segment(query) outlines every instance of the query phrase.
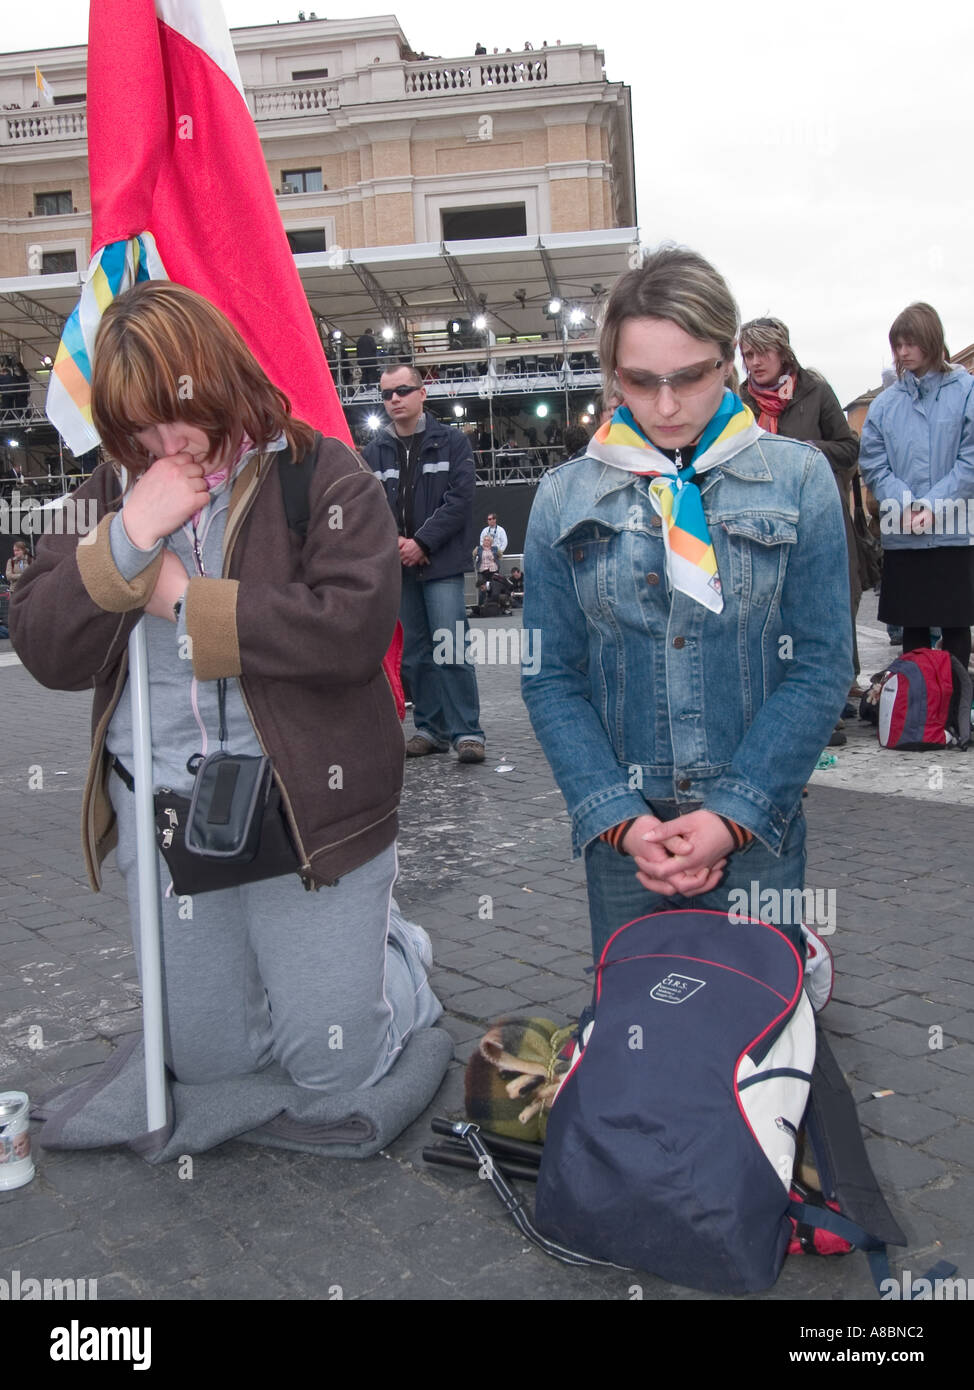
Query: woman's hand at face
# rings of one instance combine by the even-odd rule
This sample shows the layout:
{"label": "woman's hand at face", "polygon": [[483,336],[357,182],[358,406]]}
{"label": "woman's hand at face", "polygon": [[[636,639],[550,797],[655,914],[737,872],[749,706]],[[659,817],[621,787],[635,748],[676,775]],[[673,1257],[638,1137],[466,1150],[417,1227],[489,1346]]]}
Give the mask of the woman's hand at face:
{"label": "woman's hand at face", "polygon": [[[646,862],[652,865],[652,876],[669,886],[669,891],[691,896],[711,891],[720,881],[726,866],[728,852],[734,845],[733,836],[716,814],[702,809],[668,822],[654,821],[653,825],[643,830],[640,837],[644,845],[638,852],[637,862],[646,858],[649,851],[653,851],[653,859]],[[654,856],[660,848],[667,852],[666,859],[661,862]],[[641,863],[640,881],[648,886],[643,877],[644,869]],[[651,891],[665,891],[654,884]]]}
{"label": "woman's hand at face", "polygon": [[208,504],[209,491],[205,481],[203,465],[187,453],[156,458],[134,486],[124,509],[123,520],[126,532],[134,545],[142,549],[151,549],[158,541],[168,535]]}
{"label": "woman's hand at face", "polygon": [[145,609],[147,613],[175,622],[174,605],[185,593],[189,580],[189,576],[183,564],[176,554],[167,548],[163,553],[163,560],[153,593]]}

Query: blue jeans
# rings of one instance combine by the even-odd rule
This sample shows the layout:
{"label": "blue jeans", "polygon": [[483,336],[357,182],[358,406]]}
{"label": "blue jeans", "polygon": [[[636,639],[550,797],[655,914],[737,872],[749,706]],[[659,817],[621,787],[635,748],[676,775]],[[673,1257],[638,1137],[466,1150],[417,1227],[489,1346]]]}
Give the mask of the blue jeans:
{"label": "blue jeans", "polygon": [[[630,855],[623,856],[600,839],[590,842],[584,850],[594,959],[597,965],[605,945],[616,929],[642,916],[665,909],[699,908],[729,912],[742,900],[730,894],[741,889],[758,905],[762,891],[771,888],[779,891],[804,888],[805,864],[805,818],[799,811],[786,833],[779,858],[757,840],[743,853],[730,854],[724,877],[717,889],[692,899],[677,895],[669,897],[646,890],[636,879],[636,866]],[[785,921],[775,922],[802,952],[799,924]],[[664,821],[674,818],[675,805],[654,801],[652,811]],[[743,910],[744,915],[758,917],[760,912]]]}
{"label": "blue jeans", "polygon": [[[400,615],[404,636],[402,667],[413,698],[415,732],[438,746],[456,746],[461,739],[486,743],[480,724],[479,695],[474,667],[465,660],[467,628],[463,576],[422,582],[415,567],[403,567]],[[463,641],[457,643],[458,624]]]}

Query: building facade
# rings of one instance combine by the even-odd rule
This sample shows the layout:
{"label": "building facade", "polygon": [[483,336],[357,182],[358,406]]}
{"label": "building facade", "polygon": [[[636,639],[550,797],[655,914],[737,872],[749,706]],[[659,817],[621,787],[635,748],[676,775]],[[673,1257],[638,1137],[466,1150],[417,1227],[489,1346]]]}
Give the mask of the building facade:
{"label": "building facade", "polygon": [[[581,231],[636,225],[629,88],[606,80],[601,52],[592,46],[564,45],[516,54],[485,54],[446,61],[414,55],[394,16],[350,20],[314,20],[233,30],[232,37],[246,96],[255,119],[284,224],[296,254],[346,247],[369,247]],[[89,257],[91,224],[86,155],[85,48],[75,47],[0,55],[0,279],[84,269]],[[56,104],[38,105],[34,66],[41,68]]]}

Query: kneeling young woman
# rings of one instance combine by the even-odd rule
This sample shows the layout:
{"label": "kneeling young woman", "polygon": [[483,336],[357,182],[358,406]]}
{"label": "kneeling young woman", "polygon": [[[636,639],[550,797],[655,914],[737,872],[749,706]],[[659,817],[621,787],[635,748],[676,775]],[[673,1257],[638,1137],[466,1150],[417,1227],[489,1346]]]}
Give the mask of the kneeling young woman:
{"label": "kneeling young woman", "polygon": [[[84,844],[92,886],[99,887],[100,861],[116,841],[134,921],[138,912],[134,799],[130,787],[134,737],[126,682],[128,634],[145,614],[151,711],[153,785],[187,797],[194,786],[194,755],[215,752],[221,742],[235,755],[270,755],[296,857],[293,873],[213,891],[161,899],[168,1064],[177,1081],[199,1083],[246,1075],[276,1060],[300,1086],[338,1094],[373,1084],[390,1069],[413,1029],[430,1024],[441,1010],[426,981],[429,944],[421,930],[389,926],[404,745],[394,702],[382,665],[398,609],[399,569],[394,523],[376,478],[351,450],[292,418],[286,397],[272,385],[233,326],[201,296],[169,282],[149,282],[122,295],[106,311],[96,340],[92,387],[93,417],[109,457],[76,494],[95,501],[100,522],[92,536],[49,535],[18,585],[11,614],[14,643],[27,668],[46,686],[94,690],[93,751],[84,804]],[[289,529],[280,472],[312,460],[305,538]],[[162,888],[170,876],[160,860]]]}

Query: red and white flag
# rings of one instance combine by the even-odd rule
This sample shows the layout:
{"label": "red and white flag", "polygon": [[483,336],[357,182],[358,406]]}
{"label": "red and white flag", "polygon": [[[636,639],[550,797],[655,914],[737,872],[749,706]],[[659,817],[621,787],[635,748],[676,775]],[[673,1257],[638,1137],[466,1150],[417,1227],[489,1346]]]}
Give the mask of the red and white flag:
{"label": "red and white flag", "polygon": [[92,262],[79,309],[69,321],[52,375],[47,413],[77,453],[97,442],[85,397],[95,330],[107,302],[139,279],[160,273],[205,295],[235,324],[272,381],[288,395],[295,415],[326,434],[351,442],[321,342],[289,247],[251,113],[247,105],[229,33],[219,0],[90,0],[87,107],[92,217]]}

